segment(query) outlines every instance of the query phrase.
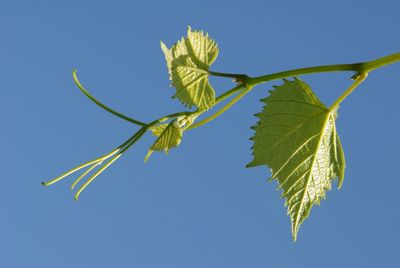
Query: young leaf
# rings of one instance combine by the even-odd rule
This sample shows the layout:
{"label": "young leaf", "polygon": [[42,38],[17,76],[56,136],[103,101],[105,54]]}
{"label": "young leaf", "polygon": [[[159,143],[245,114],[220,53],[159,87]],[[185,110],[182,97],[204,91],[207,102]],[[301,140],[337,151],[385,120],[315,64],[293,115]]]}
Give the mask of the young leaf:
{"label": "young leaf", "polygon": [[153,135],[157,137],[159,137],[164,131],[168,125],[169,124],[159,124],[161,125],[157,125],[150,128],[150,131],[151,129]]}
{"label": "young leaf", "polygon": [[182,128],[176,125],[176,119],[167,125],[163,124],[152,128],[153,135],[158,136],[158,137],[154,144],[150,148],[145,158],[145,162],[147,162],[153,151],[164,151],[166,154],[171,148],[176,147],[180,144],[183,134]]}
{"label": "young leaf", "polygon": [[189,26],[186,40],[182,38],[168,50],[165,44],[161,42],[161,48],[164,53],[166,59],[172,85],[176,89],[176,93],[173,97],[179,99],[185,106],[190,107],[195,106],[202,110],[206,110],[212,107],[215,101],[215,92],[208,80],[208,70],[218,55],[219,50],[215,41],[201,31],[191,31]]}
{"label": "young leaf", "polygon": [[288,213],[291,217],[293,238],[295,241],[300,225],[308,216],[313,205],[320,203],[321,198],[325,198],[326,190],[331,190],[331,179],[338,178],[338,187],[340,188],[343,181],[345,165],[344,153],[335,127],[336,111],[329,109],[322,103],[318,99],[307,84],[296,78],[292,81],[284,80],[284,84],[273,89],[270,96],[262,100],[266,105],[261,113],[256,115],[260,119],[257,125],[253,127],[255,134],[252,140],[254,141],[253,152],[254,160],[247,166],[252,167],[260,165],[270,166],[272,175],[271,179],[276,179],[283,192],[282,197],[286,198],[285,204],[288,208]]}

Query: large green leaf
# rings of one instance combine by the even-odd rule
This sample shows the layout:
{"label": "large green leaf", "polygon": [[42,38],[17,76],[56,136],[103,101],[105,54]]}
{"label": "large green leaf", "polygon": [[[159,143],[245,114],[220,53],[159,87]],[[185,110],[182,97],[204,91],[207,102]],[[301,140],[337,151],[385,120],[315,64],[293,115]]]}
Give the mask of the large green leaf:
{"label": "large green leaf", "polygon": [[215,92],[208,80],[208,70],[210,66],[214,61],[218,55],[219,50],[215,41],[201,31],[191,31],[190,26],[188,29],[187,38],[183,38],[175,44],[169,49],[161,41],[161,47],[166,59],[172,85],[176,89],[176,93],[173,97],[178,99],[189,108],[195,106],[202,110],[206,110],[212,107],[215,101]]}
{"label": "large green leaf", "polygon": [[321,199],[325,197],[326,190],[330,190],[332,180],[338,177],[338,187],[340,188],[344,179],[345,160],[339,137],[336,131],[335,120],[337,115],[336,110],[329,109],[322,103],[318,99],[307,84],[296,78],[292,81],[285,80],[283,85],[277,86],[271,92],[270,96],[262,100],[266,105],[261,113],[256,115],[260,119],[256,126],[251,127],[255,130],[253,152],[254,159],[248,166],[266,165],[270,167],[272,175],[271,179],[276,179],[283,192],[282,196],[286,199],[285,204],[288,208],[288,213],[291,217],[293,238],[295,241],[300,225],[308,216],[314,204],[319,204]]}

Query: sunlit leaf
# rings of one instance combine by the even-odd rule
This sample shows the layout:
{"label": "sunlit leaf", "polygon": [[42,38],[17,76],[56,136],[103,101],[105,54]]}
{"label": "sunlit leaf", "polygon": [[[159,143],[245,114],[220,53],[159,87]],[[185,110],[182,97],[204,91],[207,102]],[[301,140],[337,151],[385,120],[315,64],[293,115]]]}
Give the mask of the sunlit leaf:
{"label": "sunlit leaf", "polygon": [[161,135],[168,125],[169,124],[159,124],[161,125],[157,125],[150,128],[150,130],[154,136],[159,137]]}
{"label": "sunlit leaf", "polygon": [[336,110],[329,109],[322,103],[318,99],[306,83],[296,78],[292,81],[285,80],[283,85],[275,87],[271,92],[270,96],[262,100],[265,105],[262,112],[256,115],[261,120],[253,127],[255,131],[253,152],[254,159],[248,166],[268,165],[271,169],[272,178],[278,180],[279,188],[283,190],[282,196],[286,199],[285,204],[288,208],[288,213],[291,217],[293,238],[296,239],[299,228],[302,223],[308,216],[314,204],[319,204],[321,199],[325,198],[326,190],[331,190],[331,182],[334,178],[338,178],[338,188],[342,185],[344,175],[345,163],[344,155],[339,137],[336,131],[335,120],[337,115]]}
{"label": "sunlit leaf", "polygon": [[154,135],[159,137],[150,148],[145,158],[145,162],[147,162],[153,151],[163,151],[167,154],[171,148],[176,147],[180,144],[182,138],[183,132],[182,128],[176,125],[176,121],[175,120],[167,124],[160,125],[151,129]]}
{"label": "sunlit leaf", "polygon": [[172,85],[177,90],[173,98],[178,98],[181,102],[189,108],[195,106],[202,110],[206,110],[212,107],[215,101],[215,92],[208,80],[209,75],[208,70],[218,55],[218,48],[216,42],[201,31],[191,31],[189,26],[188,31],[187,38],[183,38],[175,44],[169,50],[165,44],[161,42],[161,47],[166,59]]}

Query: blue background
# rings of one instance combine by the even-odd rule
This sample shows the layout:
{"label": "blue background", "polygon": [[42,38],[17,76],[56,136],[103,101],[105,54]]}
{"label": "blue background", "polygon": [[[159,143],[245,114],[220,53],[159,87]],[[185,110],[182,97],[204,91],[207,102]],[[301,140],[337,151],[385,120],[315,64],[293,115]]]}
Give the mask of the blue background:
{"label": "blue background", "polygon": [[[297,242],[292,242],[290,223],[276,184],[266,182],[269,174],[265,167],[244,169],[251,157],[249,137],[254,133],[248,128],[257,121],[253,115],[263,107],[258,100],[266,96],[273,83],[260,86],[220,118],[201,128],[186,133],[180,147],[169,154],[154,153],[148,164],[143,164],[143,158],[154,138],[148,135],[84,191],[79,202],[74,202],[69,188],[72,177],[48,188],[42,187],[39,182],[52,178],[82,162],[108,152],[136,131],[137,127],[101,110],[78,91],[71,77],[72,68],[78,68],[81,82],[99,99],[115,109],[144,121],[149,121],[162,115],[183,110],[178,101],[169,99],[174,91],[169,85],[167,70],[159,44],[161,39],[169,46],[185,34],[187,25],[207,31],[219,43],[220,53],[212,70],[258,75],[306,66],[365,61],[400,51],[400,1],[158,1],[2,1],[0,5],[0,118],[1,122],[0,251],[0,267],[137,267],[146,268],[169,267],[399,267],[399,197],[398,153],[400,149],[399,135],[400,63],[375,71],[341,106],[337,125],[344,147],[348,166],[342,191],[334,189],[327,194],[327,199],[313,209],[310,218],[302,225]],[[326,104],[332,103],[350,83],[350,72],[302,76]],[[230,80],[212,79],[213,84],[220,94],[231,87]]]}

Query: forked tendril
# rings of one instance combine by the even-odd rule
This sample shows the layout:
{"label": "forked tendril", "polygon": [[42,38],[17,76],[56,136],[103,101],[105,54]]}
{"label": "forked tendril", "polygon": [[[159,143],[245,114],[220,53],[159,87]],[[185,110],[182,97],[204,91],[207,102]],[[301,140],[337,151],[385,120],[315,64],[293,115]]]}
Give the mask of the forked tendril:
{"label": "forked tendril", "polygon": [[[128,149],[138,141],[143,135],[147,131],[147,127],[143,127],[126,141],[114,150],[107,154],[90,161],[84,163],[64,173],[58,177],[50,181],[46,182],[42,182],[43,185],[48,186],[53,184],[84,168],[88,167],[86,171],[81,174],[73,183],[71,186],[71,190],[74,190],[75,187],[84,177],[89,176],[85,183],[82,184],[80,188],[76,191],[75,196],[75,200],[78,200],[81,193],[92,181],[106,169],[115,161]],[[93,174],[90,173],[100,166]],[[103,166],[101,166],[103,162],[108,160]]]}
{"label": "forked tendril", "polygon": [[153,126],[162,122],[183,116],[187,116],[197,113],[187,111],[170,114],[162,117],[147,124],[135,119],[133,119],[118,112],[108,107],[99,101],[86,90],[77,78],[76,70],[73,70],[73,76],[74,80],[79,89],[90,99],[99,106],[111,113],[123,119],[142,127],[131,137],[115,149],[108,153],[93,160],[88,161],[64,173],[52,180],[46,182],[42,182],[42,185],[48,186],[60,181],[68,176],[85,168],[87,169],[72,183],[70,189],[73,190],[84,178],[88,178],[78,189],[75,194],[75,200],[78,200],[81,193],[92,181],[104,171],[126,151],[131,147]]}

